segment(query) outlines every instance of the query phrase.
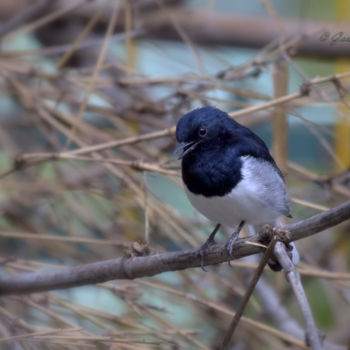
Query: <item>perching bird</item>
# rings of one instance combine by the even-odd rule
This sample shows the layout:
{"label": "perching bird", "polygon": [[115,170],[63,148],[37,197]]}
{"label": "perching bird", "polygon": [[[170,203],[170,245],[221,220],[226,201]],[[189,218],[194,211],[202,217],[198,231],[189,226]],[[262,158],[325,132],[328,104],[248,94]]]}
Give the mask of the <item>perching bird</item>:
{"label": "perching bird", "polygon": [[[231,237],[226,244],[226,248],[231,256],[233,244],[244,224],[249,225],[251,233],[258,232],[264,224],[280,225],[279,216],[290,216],[284,177],[276,164],[263,140],[246,127],[241,125],[229,117],[225,112],[213,107],[204,107],[192,111],[183,116],[178,122],[176,130],[176,137],[179,144],[175,151],[180,154],[179,159],[182,159],[182,176],[186,193],[193,206],[201,213],[217,225],[206,242],[199,250],[202,269],[205,250],[209,245],[215,243],[214,237],[221,224],[235,230]],[[293,261],[297,262],[299,258],[297,251],[293,245]],[[278,269],[278,265],[270,267]]]}

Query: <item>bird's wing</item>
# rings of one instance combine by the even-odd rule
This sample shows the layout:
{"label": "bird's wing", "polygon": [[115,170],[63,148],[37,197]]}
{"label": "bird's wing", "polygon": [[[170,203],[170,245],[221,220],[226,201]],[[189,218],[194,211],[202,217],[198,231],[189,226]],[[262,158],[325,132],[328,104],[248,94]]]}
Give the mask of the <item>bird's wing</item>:
{"label": "bird's wing", "polygon": [[256,158],[251,156],[241,156],[242,164],[242,178],[250,184],[250,193],[256,200],[260,201],[281,215],[290,216],[290,211],[288,203],[287,193],[284,181],[277,167],[273,164],[263,159]]}

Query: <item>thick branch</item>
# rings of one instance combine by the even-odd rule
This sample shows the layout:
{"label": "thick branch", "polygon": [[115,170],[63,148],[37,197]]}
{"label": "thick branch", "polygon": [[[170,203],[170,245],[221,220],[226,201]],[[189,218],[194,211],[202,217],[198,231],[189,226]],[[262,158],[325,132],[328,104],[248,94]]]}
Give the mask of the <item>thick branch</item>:
{"label": "thick branch", "polygon": [[[162,272],[173,271],[200,266],[200,258],[197,249],[157,254],[149,256],[135,257],[124,257],[72,267],[48,271],[10,275],[4,274],[0,275],[0,295],[15,294],[21,294],[59,289],[104,282],[117,279],[131,279],[148,276],[152,276]],[[287,225],[283,227],[290,232],[289,241],[294,241],[311,235],[350,219],[350,200],[327,211],[297,223]],[[261,252],[263,248],[247,243],[245,239],[238,239],[233,248],[233,259],[236,259]],[[205,265],[212,265],[224,262],[230,258],[222,245],[216,245],[209,248],[205,258]],[[259,242],[260,236],[256,235],[249,238],[249,242]]]}
{"label": "thick branch", "polygon": [[[179,11],[172,10],[171,15],[174,22],[185,31],[189,38],[195,43],[207,45],[221,45],[251,47],[261,48],[277,39],[294,38],[301,38],[297,51],[303,54],[335,57],[350,54],[350,46],[345,40],[350,31],[349,26],[340,24],[335,22],[281,18],[283,24],[282,29],[278,21],[272,21],[270,18],[247,16],[240,14],[236,16],[210,12]],[[143,17],[143,26],[147,31],[149,36],[165,39],[181,40],[178,33],[167,16],[157,16],[153,15]],[[329,33],[328,37],[325,33]]]}

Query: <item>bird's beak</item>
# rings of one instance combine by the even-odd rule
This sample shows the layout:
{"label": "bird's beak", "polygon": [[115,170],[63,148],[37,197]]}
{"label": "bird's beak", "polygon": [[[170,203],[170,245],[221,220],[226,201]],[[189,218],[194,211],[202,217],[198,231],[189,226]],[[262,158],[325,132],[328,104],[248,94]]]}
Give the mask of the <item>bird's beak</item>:
{"label": "bird's beak", "polygon": [[189,142],[181,142],[175,149],[173,153],[175,155],[176,155],[178,160],[182,159],[187,153],[191,151],[198,145],[200,141],[193,141]]}

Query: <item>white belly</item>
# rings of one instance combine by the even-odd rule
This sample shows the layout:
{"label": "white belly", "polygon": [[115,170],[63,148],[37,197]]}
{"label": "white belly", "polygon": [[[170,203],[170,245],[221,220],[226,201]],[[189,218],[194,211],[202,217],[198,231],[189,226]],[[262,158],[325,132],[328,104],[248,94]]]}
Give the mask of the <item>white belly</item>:
{"label": "white belly", "polygon": [[192,204],[199,212],[212,221],[232,228],[238,225],[243,220],[249,225],[258,226],[256,225],[270,224],[274,224],[279,215],[276,211],[265,203],[251,196],[244,190],[243,186],[237,185],[233,191],[225,196],[221,197],[206,197],[202,195],[196,195],[192,193],[185,187],[186,192],[189,199]]}

